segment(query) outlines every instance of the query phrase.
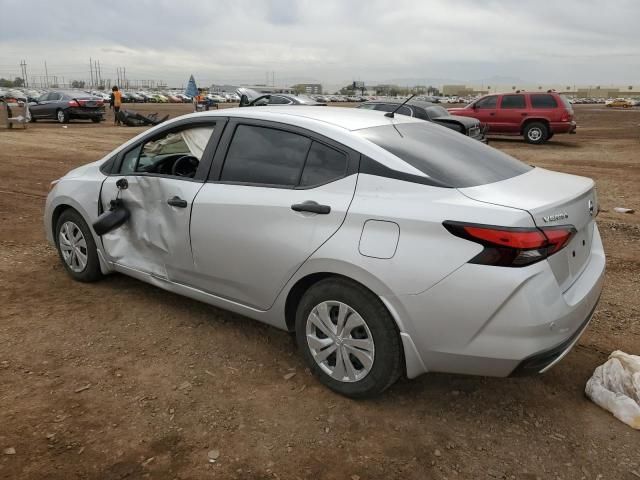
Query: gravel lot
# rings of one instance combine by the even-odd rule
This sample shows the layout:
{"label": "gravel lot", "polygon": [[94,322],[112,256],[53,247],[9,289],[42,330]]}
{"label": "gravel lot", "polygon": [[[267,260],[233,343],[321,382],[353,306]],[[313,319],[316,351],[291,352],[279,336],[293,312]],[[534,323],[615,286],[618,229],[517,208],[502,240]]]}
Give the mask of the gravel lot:
{"label": "gravel lot", "polygon": [[[42,213],[49,182],[74,167],[96,159],[144,129],[78,122],[67,125],[39,122],[24,131],[0,129],[0,301],[0,478],[14,479],[192,479],[213,478],[236,479],[596,479],[637,480],[640,476],[640,435],[584,398],[584,385],[595,367],[614,349],[640,354],[640,110],[615,110],[579,104],[576,108],[578,135],[558,135],[546,146],[529,146],[520,139],[492,139],[490,144],[534,165],[596,178],[602,211],[598,219],[608,257],[607,283],[595,318],[579,345],[558,365],[542,377],[500,379],[433,374],[402,381],[374,401],[352,401],[336,395],[319,385],[306,371],[290,335],[236,315],[170,293],[116,274],[95,285],[71,282],[43,234]],[[175,116],[190,110],[188,105],[134,106],[138,111],[157,111]],[[636,214],[615,214],[615,206],[636,208]]]}

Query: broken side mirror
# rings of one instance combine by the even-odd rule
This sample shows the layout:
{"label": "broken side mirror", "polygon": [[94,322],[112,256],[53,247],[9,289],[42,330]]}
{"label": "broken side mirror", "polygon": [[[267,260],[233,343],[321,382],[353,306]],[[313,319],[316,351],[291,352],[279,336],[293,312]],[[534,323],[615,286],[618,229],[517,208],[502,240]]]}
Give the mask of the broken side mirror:
{"label": "broken side mirror", "polygon": [[126,178],[122,178],[118,180],[117,179],[116,186],[118,189],[119,190],[126,190],[128,187],[128,181]]}
{"label": "broken side mirror", "polygon": [[246,94],[242,94],[240,99],[240,103],[239,106],[242,107],[248,106],[250,102],[248,97]]}

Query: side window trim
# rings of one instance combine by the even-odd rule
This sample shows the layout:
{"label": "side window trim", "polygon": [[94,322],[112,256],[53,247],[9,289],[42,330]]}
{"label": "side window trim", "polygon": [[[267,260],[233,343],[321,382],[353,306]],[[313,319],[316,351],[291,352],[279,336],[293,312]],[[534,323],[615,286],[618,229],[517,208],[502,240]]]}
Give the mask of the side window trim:
{"label": "side window trim", "polygon": [[[210,170],[215,153],[228,121],[228,117],[216,117],[218,116],[207,119],[188,119],[174,123],[151,134],[145,136],[124,150],[118,153],[115,158],[107,161],[112,163],[110,173],[102,172],[110,176],[143,176],[169,178],[179,178],[186,181],[205,182]],[[124,157],[129,153],[155,138],[160,138],[174,131],[190,128],[205,127],[215,127],[204,151],[194,178],[180,177],[168,177],[165,175],[153,173],[137,172],[121,173],[120,171]]]}
{"label": "side window trim", "polygon": [[[236,117],[230,119],[222,137],[219,142],[208,177],[205,181],[209,183],[229,184],[249,186],[303,190],[314,188],[324,185],[302,186],[287,186],[257,183],[222,181],[220,179],[224,162],[236,129],[240,125],[245,125],[271,128],[301,135],[311,140],[309,151],[315,141],[340,152],[347,156],[347,168],[342,178],[358,173],[360,161],[360,154],[352,149],[314,132],[299,127],[272,121]],[[309,152],[307,151],[304,164],[301,172],[303,172],[306,164]],[[340,179],[333,179],[330,183]]]}

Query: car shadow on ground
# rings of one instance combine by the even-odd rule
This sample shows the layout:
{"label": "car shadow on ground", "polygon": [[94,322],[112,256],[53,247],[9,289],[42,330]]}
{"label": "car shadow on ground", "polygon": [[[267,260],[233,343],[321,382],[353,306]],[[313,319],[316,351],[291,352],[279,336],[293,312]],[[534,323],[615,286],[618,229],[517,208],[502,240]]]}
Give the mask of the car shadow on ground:
{"label": "car shadow on ground", "polygon": [[[545,147],[554,147],[569,148],[573,149],[580,148],[580,143],[562,141],[553,139],[555,140],[550,140],[542,145],[529,145],[536,148]],[[528,146],[523,138],[517,137],[489,137],[489,144],[491,147],[493,143],[497,143],[505,145],[512,144],[522,144]]]}
{"label": "car shadow on ground", "polygon": [[[595,358],[581,366],[580,373],[582,379],[567,383],[566,372],[559,366],[551,374],[520,377],[501,378],[441,373],[428,373],[411,380],[402,376],[397,383],[380,396],[367,400],[358,400],[365,403],[382,404],[408,401],[419,398],[421,402],[444,413],[449,410],[450,402],[454,400],[460,405],[475,405],[478,400],[489,399],[516,401],[527,403],[528,391],[563,391],[567,394],[580,396],[584,383],[599,359]],[[259,322],[250,318],[173,293],[120,274],[113,274],[104,278],[98,285],[111,291],[106,293],[108,298],[118,297],[120,293],[149,300],[164,309],[186,313],[179,322],[185,326],[213,328],[216,334],[236,340],[240,338],[249,345],[261,344],[262,354],[270,358],[285,359],[299,371],[309,372],[297,347],[294,334]],[[332,393],[327,389],[325,393],[342,401],[351,401],[341,396]],[[309,377],[308,382],[320,382]],[[275,370],[272,375],[280,375]]]}

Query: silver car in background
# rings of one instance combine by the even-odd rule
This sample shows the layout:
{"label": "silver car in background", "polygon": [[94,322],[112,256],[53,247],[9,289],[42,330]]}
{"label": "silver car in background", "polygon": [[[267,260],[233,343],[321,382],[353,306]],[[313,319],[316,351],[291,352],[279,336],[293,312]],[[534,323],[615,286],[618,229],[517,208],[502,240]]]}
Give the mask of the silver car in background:
{"label": "silver car in background", "polygon": [[76,169],[54,182],[46,203],[44,221],[48,239],[58,250],[67,272],[79,281],[94,281],[111,272],[121,272],[170,291],[220,307],[295,333],[298,347],[314,374],[328,387],[350,397],[378,395],[403,375],[412,378],[429,371],[499,376],[545,371],[570,350],[589,323],[602,289],[605,257],[595,218],[598,209],[593,180],[536,168],[446,128],[406,116],[357,109],[295,106],[227,109],[184,116],[147,130],[98,161]]}

